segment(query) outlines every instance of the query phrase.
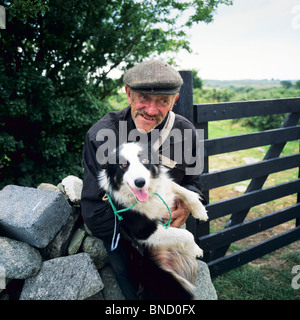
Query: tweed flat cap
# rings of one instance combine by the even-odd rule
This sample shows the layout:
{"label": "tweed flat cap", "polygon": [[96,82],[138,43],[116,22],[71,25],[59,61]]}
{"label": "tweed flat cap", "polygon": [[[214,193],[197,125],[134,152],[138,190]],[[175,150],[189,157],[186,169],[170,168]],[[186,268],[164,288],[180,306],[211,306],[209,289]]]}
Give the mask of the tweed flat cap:
{"label": "tweed flat cap", "polygon": [[174,69],[168,64],[160,61],[154,60],[150,60],[141,63],[128,70],[125,74],[123,79],[124,83],[134,91],[139,92],[151,94],[165,94],[170,95],[178,93],[183,83],[183,81],[178,71]]}

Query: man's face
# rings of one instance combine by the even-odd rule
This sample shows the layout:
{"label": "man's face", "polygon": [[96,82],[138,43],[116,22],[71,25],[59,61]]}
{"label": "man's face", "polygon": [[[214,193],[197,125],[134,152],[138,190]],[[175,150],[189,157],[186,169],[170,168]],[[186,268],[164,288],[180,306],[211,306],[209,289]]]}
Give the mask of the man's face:
{"label": "man's face", "polygon": [[131,105],[131,112],[132,118],[138,130],[142,131],[149,132],[159,125],[165,118],[168,112],[168,111],[172,110],[174,104],[179,97],[179,93],[172,95],[153,95],[135,92],[131,90],[128,86],[124,86],[126,91],[129,105]]}

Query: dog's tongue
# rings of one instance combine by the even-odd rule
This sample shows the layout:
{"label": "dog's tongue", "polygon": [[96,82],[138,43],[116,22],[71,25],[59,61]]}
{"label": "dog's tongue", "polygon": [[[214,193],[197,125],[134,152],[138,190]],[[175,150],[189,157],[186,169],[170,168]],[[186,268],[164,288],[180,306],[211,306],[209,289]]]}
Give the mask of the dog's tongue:
{"label": "dog's tongue", "polygon": [[148,194],[147,189],[132,189],[132,190],[134,193],[136,197],[139,202],[145,202],[148,198]]}

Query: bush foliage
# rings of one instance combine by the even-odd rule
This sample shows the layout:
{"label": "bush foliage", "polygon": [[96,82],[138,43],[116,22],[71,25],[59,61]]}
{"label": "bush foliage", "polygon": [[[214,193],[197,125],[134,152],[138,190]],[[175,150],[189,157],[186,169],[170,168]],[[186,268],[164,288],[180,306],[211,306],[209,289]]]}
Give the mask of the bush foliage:
{"label": "bush foliage", "polygon": [[220,3],[230,4],[231,0],[214,0],[207,2],[195,0],[191,1],[157,0],[81,0],[77,1],[69,0],[16,0],[1,2],[6,11],[6,29],[0,31],[0,176],[0,187],[10,183],[21,185],[34,186],[42,182],[56,183],[67,174],[81,175],[81,154],[85,135],[89,127],[110,110],[109,105],[105,102],[110,95],[118,90],[122,81],[122,76],[111,77],[112,71],[117,70],[120,75],[126,69],[150,56],[155,57],[164,54],[170,61],[176,52],[182,48],[189,49],[186,33],[189,27],[200,21],[210,22],[213,18],[214,11]]}

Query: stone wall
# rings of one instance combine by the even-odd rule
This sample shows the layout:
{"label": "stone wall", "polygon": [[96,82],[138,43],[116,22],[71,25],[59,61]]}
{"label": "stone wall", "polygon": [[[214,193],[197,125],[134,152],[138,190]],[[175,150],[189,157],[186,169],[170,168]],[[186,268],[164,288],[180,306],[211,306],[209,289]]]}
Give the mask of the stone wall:
{"label": "stone wall", "polygon": [[[68,176],[57,186],[44,183],[36,188],[32,188],[9,185],[0,191],[0,299],[7,300],[123,300],[124,298],[116,282],[102,241],[92,235],[83,222],[80,212],[80,201],[82,185],[82,181],[74,176]],[[196,298],[214,300],[217,296],[211,281],[208,269],[205,263],[198,260],[199,267],[196,282],[197,291]]]}

